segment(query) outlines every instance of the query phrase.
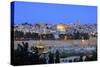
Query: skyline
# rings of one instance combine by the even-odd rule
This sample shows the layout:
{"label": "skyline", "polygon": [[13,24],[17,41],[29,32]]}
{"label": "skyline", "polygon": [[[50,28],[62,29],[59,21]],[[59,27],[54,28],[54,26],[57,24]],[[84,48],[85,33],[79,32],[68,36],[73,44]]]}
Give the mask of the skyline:
{"label": "skyline", "polygon": [[14,12],[15,10],[14,15],[14,24],[18,24],[26,22],[33,24],[31,23],[38,23],[36,22],[42,23],[55,24],[62,23],[67,24],[75,22],[78,20],[79,20],[81,24],[92,24],[97,23],[97,7],[95,6],[89,6],[75,5],[59,4],[44,3],[24,2],[14,2]]}

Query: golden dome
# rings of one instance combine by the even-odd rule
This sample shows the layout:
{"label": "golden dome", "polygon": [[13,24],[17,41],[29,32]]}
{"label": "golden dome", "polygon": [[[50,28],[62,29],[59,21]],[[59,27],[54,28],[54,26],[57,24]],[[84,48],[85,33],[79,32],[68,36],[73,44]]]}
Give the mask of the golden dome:
{"label": "golden dome", "polygon": [[38,41],[36,47],[39,48],[44,48],[44,45],[40,39],[39,43]]}
{"label": "golden dome", "polygon": [[65,31],[65,25],[63,24],[58,24],[57,27],[58,30],[61,31]]}

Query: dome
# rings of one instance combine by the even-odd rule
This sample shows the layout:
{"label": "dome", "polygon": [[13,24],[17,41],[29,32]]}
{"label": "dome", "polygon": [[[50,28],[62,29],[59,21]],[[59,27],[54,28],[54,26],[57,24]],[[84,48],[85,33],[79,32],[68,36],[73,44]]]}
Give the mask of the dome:
{"label": "dome", "polygon": [[65,25],[63,24],[58,24],[57,26],[57,30],[61,31],[65,31]]}

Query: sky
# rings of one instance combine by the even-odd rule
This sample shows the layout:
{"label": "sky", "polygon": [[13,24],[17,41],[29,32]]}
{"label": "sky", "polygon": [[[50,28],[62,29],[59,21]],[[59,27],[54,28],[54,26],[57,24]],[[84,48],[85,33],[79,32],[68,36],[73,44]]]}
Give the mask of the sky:
{"label": "sky", "polygon": [[95,6],[88,6],[76,5],[60,4],[43,3],[30,2],[14,2],[14,24],[20,24],[25,22],[33,24],[34,23],[42,23],[57,24],[62,23],[67,24],[76,22],[77,20],[80,21],[81,24],[88,24],[86,23],[90,24],[97,23],[97,7]]}

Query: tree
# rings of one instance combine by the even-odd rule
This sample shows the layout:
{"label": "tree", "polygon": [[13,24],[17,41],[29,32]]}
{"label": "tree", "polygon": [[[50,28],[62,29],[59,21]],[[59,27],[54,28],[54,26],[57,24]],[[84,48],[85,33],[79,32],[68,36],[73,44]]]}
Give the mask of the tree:
{"label": "tree", "polygon": [[14,33],[14,37],[17,38],[22,38],[24,35],[25,34],[21,31],[17,31],[17,29]]}
{"label": "tree", "polygon": [[37,33],[32,33],[31,38],[35,40],[39,40],[40,38],[39,34]]}
{"label": "tree", "polygon": [[32,38],[32,34],[29,32],[27,32],[24,36],[24,38],[28,39]]}
{"label": "tree", "polygon": [[60,55],[58,49],[55,54],[55,63],[60,63]]}
{"label": "tree", "polygon": [[64,39],[65,34],[59,34],[60,39]]}
{"label": "tree", "polygon": [[52,40],[54,40],[55,39],[53,34],[47,34],[47,39]]}
{"label": "tree", "polygon": [[81,37],[81,35],[78,31],[74,33],[74,39],[80,39]]}
{"label": "tree", "polygon": [[[38,63],[38,57],[39,59],[37,52],[34,53],[36,54],[34,54],[30,52],[29,53],[28,47],[29,49],[27,41],[26,43],[22,42],[22,46],[21,44],[18,44],[18,48],[15,50],[14,51],[14,65],[25,65],[32,64],[37,64]],[[36,63],[36,62],[37,62],[37,63]]]}
{"label": "tree", "polygon": [[50,52],[49,53],[49,63],[54,63],[54,54]]}

